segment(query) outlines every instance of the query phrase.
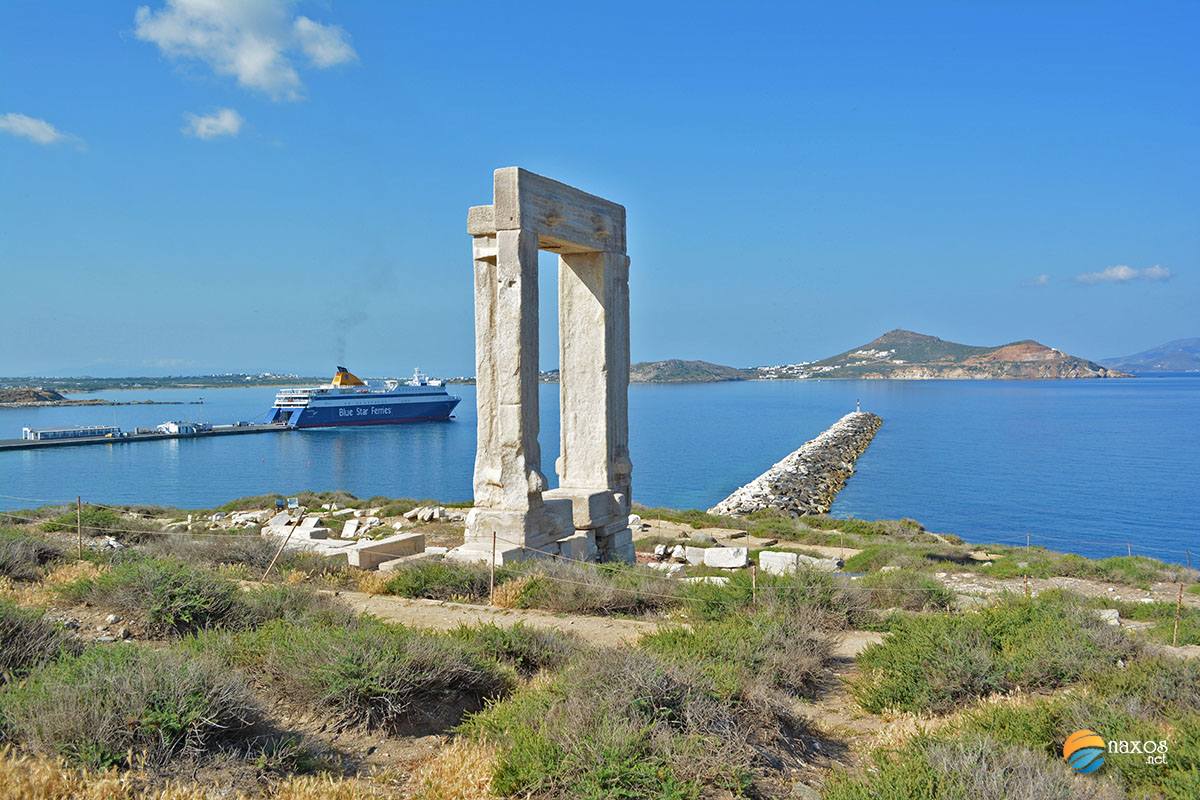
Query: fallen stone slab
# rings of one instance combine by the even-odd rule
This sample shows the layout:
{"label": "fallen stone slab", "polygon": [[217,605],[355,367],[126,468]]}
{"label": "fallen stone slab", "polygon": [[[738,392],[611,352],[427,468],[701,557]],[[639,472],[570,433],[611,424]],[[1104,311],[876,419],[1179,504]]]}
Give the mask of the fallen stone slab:
{"label": "fallen stone slab", "polygon": [[704,549],[703,562],[705,566],[717,568],[745,568],[748,564],[748,549],[744,547],[716,547]]}
{"label": "fallen stone slab", "polygon": [[844,563],[841,559],[833,558],[818,558],[801,554],[796,554],[799,564],[821,571],[830,572],[834,572],[841,568]]}
{"label": "fallen stone slab", "polygon": [[359,542],[347,549],[348,561],[350,565],[366,570],[375,570],[382,562],[425,551],[425,536],[419,533],[397,533],[374,541]]}
{"label": "fallen stone slab", "polygon": [[684,546],[684,558],[689,565],[700,565],[704,564],[705,557],[704,555],[708,548],[695,547],[691,546]]}
{"label": "fallen stone slab", "polygon": [[758,554],[758,566],[764,573],[774,575],[794,574],[798,568],[798,554],[791,552],[763,551]]}
{"label": "fallen stone slab", "polygon": [[687,583],[696,584],[727,585],[730,579],[724,576],[697,576],[695,577],[688,577],[682,578],[682,581]]}

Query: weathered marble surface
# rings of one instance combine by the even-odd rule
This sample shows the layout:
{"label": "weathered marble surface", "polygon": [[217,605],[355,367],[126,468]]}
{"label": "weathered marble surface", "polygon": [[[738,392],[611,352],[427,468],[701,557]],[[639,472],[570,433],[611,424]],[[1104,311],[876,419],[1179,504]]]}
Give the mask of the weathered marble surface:
{"label": "weathered marble surface", "polygon": [[882,418],[869,412],[852,412],[841,418],[822,434],[798,448],[754,480],[738,489],[710,509],[708,513],[736,516],[766,509],[775,509],[795,516],[826,513],[854,470],[854,462],[865,450],[883,423]]}

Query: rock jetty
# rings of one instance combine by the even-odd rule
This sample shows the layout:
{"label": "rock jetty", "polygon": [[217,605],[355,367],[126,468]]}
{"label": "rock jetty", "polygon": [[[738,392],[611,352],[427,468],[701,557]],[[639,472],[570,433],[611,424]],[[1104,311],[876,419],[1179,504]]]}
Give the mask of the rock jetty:
{"label": "rock jetty", "polygon": [[713,514],[732,516],[744,515],[764,509],[775,509],[794,516],[826,513],[854,470],[854,462],[864,452],[883,423],[882,418],[872,413],[857,411],[845,415],[824,432],[778,462],[757,478],[734,492],[708,511]]}

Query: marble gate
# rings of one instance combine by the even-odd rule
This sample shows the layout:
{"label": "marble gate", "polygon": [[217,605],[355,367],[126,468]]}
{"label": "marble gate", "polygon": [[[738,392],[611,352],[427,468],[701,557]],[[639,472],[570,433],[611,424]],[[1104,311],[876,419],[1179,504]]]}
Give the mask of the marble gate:
{"label": "marble gate", "polygon": [[[634,561],[632,535],[628,526],[632,469],[628,448],[629,306],[625,211],[622,206],[518,167],[495,170],[493,204],[469,208],[467,225],[473,246],[478,437],[474,476],[474,509],[468,514],[465,544],[450,553],[456,558],[489,560],[495,540],[496,562],[557,555],[584,560]],[[555,464],[560,487],[549,491],[541,466],[539,429],[538,250],[558,253],[561,431],[560,456]]]}

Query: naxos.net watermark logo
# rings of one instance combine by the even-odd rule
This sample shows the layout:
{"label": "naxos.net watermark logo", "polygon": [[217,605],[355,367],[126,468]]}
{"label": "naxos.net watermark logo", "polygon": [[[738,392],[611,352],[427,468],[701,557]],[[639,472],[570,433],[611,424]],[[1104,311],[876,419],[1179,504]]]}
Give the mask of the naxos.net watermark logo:
{"label": "naxos.net watermark logo", "polygon": [[1106,754],[1133,755],[1143,756],[1146,764],[1163,765],[1167,763],[1168,744],[1166,740],[1132,740],[1116,739],[1107,741],[1096,732],[1089,729],[1081,729],[1071,734],[1065,741],[1063,747],[1063,759],[1074,771],[1081,774],[1091,774],[1104,765]]}

